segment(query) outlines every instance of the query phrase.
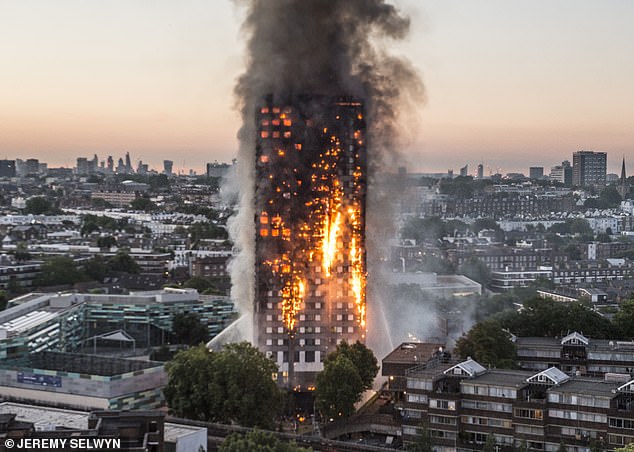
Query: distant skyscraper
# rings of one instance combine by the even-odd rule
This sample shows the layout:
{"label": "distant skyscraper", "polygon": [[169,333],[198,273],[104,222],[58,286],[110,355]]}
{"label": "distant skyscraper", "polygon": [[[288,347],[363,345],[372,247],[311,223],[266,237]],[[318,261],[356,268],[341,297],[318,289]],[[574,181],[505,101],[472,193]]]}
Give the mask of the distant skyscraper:
{"label": "distant skyscraper", "polygon": [[109,172],[114,172],[114,161],[112,156],[108,156],[107,161],[107,168]]}
{"label": "distant skyscraper", "polygon": [[169,176],[171,176],[173,173],[173,161],[169,160],[164,160],[163,163],[164,169],[163,173]]}
{"label": "distant skyscraper", "polygon": [[125,159],[125,173],[128,174],[132,174],[133,172],[131,161],[130,157],[129,152],[126,152]]}
{"label": "distant skyscraper", "polygon": [[483,179],[484,177],[484,169],[483,164],[479,164],[477,168],[477,179]]}
{"label": "distant skyscraper", "polygon": [[32,175],[39,175],[40,172],[39,161],[38,159],[27,159],[26,162],[26,169],[25,173],[27,176]]}
{"label": "distant skyscraper", "polygon": [[0,177],[6,177],[11,178],[16,177],[16,162],[13,160],[0,160]]}
{"label": "distant skyscraper", "polygon": [[89,162],[87,158],[83,157],[78,157],[76,161],[76,173],[79,175],[86,175],[91,174],[90,168],[91,166],[91,162]]}
{"label": "distant skyscraper", "polygon": [[216,160],[215,162],[206,164],[206,177],[222,177],[226,174],[230,167],[230,165],[225,163],[218,163]]}
{"label": "distant skyscraper", "polygon": [[606,185],[607,153],[603,152],[585,151],[578,151],[573,154],[573,177],[572,184],[578,186],[591,186],[600,187]]}
{"label": "distant skyscraper", "polygon": [[119,158],[116,171],[120,174],[125,174],[126,172],[126,166],[125,166],[122,158]]}
{"label": "distant skyscraper", "polygon": [[468,175],[468,164],[461,168],[460,169],[460,176],[465,177]]}
{"label": "distant skyscraper", "polygon": [[530,167],[529,170],[529,178],[532,179],[543,179],[544,172],[544,168],[542,167]]}

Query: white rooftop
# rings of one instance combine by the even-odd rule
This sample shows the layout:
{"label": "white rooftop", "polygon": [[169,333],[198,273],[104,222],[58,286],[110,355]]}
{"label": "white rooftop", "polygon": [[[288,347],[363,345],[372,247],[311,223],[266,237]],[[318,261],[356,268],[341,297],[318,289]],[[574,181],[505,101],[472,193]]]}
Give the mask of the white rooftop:
{"label": "white rooftop", "polygon": [[26,331],[51,319],[56,317],[58,313],[35,310],[25,315],[4,323],[0,325],[0,329],[12,332],[21,332]]}
{"label": "white rooftop", "polygon": [[462,375],[472,377],[479,375],[486,372],[486,368],[481,365],[474,360],[470,358],[465,361],[458,364],[444,371],[444,374],[449,375]]}
{"label": "white rooftop", "polygon": [[558,385],[570,379],[570,377],[559,369],[555,367],[552,367],[530,377],[526,381],[529,383],[541,383]]}

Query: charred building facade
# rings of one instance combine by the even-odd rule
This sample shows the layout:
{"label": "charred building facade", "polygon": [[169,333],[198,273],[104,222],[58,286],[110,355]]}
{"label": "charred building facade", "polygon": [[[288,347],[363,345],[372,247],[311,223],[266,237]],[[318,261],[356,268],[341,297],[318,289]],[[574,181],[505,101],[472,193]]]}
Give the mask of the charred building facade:
{"label": "charred building facade", "polygon": [[365,212],[367,170],[364,109],[361,100],[348,97],[296,96],[280,99],[268,95],[257,109],[255,220],[256,225],[255,335],[259,347],[280,366],[279,382],[293,387],[309,386],[322,368],[325,356],[342,340],[352,342],[365,339],[366,287]]}

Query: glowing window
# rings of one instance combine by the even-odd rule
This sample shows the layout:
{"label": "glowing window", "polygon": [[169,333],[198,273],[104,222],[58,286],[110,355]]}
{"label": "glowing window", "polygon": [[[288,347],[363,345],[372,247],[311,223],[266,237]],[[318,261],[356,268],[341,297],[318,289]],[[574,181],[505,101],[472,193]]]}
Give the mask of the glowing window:
{"label": "glowing window", "polygon": [[264,229],[264,228],[260,230],[260,234],[262,237],[266,237],[270,234],[267,233],[269,232],[268,229]]}
{"label": "glowing window", "polygon": [[286,127],[291,127],[292,125],[292,121],[290,119],[287,119],[283,120],[283,125]]}
{"label": "glowing window", "polygon": [[261,113],[269,113],[269,108],[267,107],[262,107],[261,109]]}
{"label": "glowing window", "polygon": [[285,139],[286,138],[291,138],[292,134],[290,131],[285,131],[283,135]]}
{"label": "glowing window", "polygon": [[302,149],[302,144],[298,143],[296,144],[295,145],[295,149],[299,151],[303,150]]}
{"label": "glowing window", "polygon": [[273,107],[272,110],[273,113],[278,114],[280,113],[280,108],[278,107]]}
{"label": "glowing window", "polygon": [[267,131],[261,131],[261,137],[264,138],[268,138],[269,136],[269,132]]}
{"label": "glowing window", "polygon": [[[273,119],[271,122],[272,125],[275,126],[279,126],[280,124],[280,120],[278,119]],[[357,138],[356,136],[355,138]]]}
{"label": "glowing window", "polygon": [[269,161],[269,157],[267,156],[264,155],[260,156],[260,162],[263,163],[268,163]]}
{"label": "glowing window", "polygon": [[278,131],[274,132],[273,131],[272,136],[274,138],[279,138],[280,136],[280,132],[276,132]]}
{"label": "glowing window", "polygon": [[262,127],[263,126],[268,126],[270,125],[270,121],[267,119],[263,120],[261,122]]}

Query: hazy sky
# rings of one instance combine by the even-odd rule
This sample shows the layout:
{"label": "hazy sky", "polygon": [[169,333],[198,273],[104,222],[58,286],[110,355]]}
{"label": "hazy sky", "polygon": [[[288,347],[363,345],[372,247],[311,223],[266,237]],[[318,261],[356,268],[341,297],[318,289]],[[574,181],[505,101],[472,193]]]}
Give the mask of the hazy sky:
{"label": "hazy sky", "polygon": [[[74,166],[76,156],[118,157],[129,151],[135,164],[140,159],[157,168],[165,158],[174,160],[176,168],[202,168],[206,161],[229,161],[236,154],[239,119],[233,108],[232,85],[243,67],[243,42],[240,32],[241,12],[228,0],[0,0],[0,158],[38,158],[52,165]],[[427,90],[427,100],[420,110],[420,129],[411,132],[412,141],[406,152],[413,170],[442,171],[469,163],[473,170],[479,162],[494,170],[528,172],[528,166],[551,166],[571,157],[573,150],[586,149],[608,151],[609,171],[617,172],[623,154],[634,170],[634,50],[634,3],[630,0],[434,0],[396,0],[392,2],[412,16],[412,32],[407,42],[396,45],[394,51],[409,58],[419,69]]]}

